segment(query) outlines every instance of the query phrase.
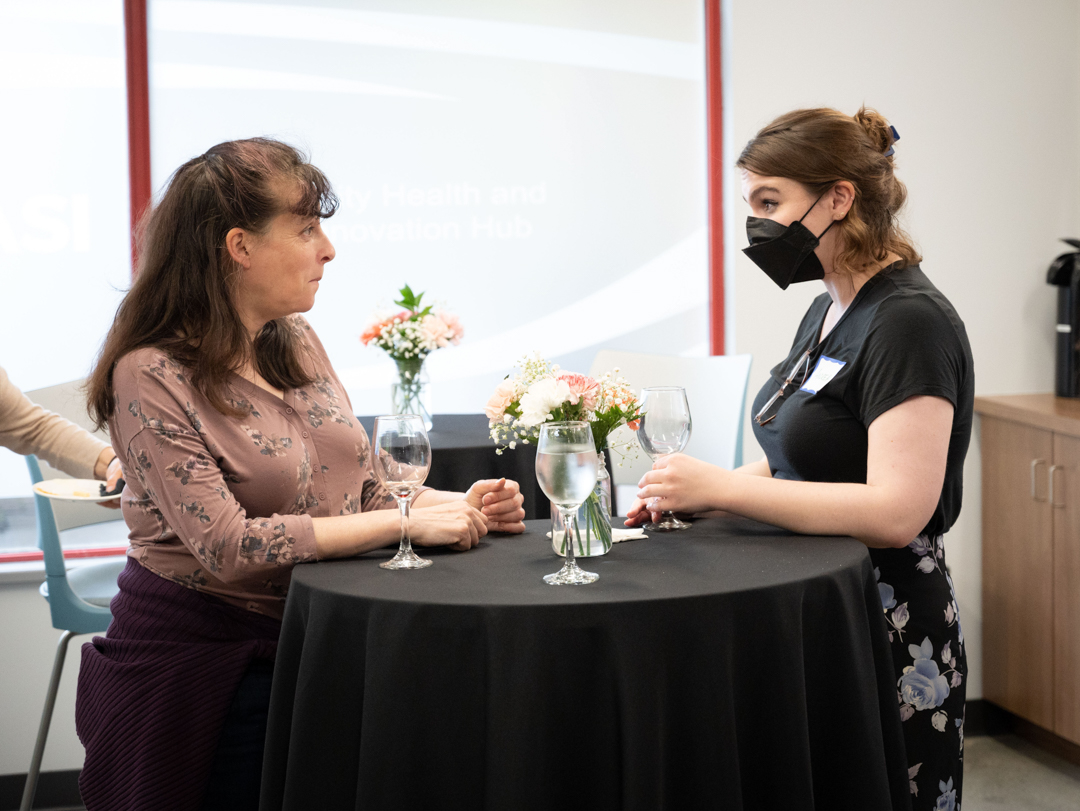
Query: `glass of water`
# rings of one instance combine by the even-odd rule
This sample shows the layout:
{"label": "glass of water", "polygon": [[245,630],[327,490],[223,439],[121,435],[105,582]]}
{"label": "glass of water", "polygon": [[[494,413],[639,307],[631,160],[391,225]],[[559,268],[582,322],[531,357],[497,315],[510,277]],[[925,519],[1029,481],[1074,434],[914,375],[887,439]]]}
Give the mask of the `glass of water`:
{"label": "glass of water", "polygon": [[401,528],[399,550],[393,558],[378,565],[387,569],[417,569],[431,566],[432,560],[419,558],[412,549],[409,528],[409,507],[412,499],[427,477],[430,468],[431,448],[422,417],[415,415],[377,416],[373,432],[372,460],[376,478],[396,500],[401,514]]}
{"label": "glass of water", "polygon": [[[598,459],[590,426],[588,422],[552,422],[541,425],[536,454],[536,475],[541,489],[559,510],[568,538],[574,533],[578,508],[592,492],[596,483]],[[559,572],[547,575],[542,579],[550,585],[574,585],[591,583],[600,578],[598,574],[584,571],[577,566],[574,558],[573,543],[567,543],[564,564]]]}
{"label": "glass of water", "polygon": [[[656,387],[642,389],[641,408],[643,412],[636,434],[640,445],[652,460],[683,451],[691,435],[692,422],[685,390],[681,387]],[[665,532],[689,528],[691,525],[676,518],[671,511],[662,511],[661,521],[645,523],[644,530]]]}

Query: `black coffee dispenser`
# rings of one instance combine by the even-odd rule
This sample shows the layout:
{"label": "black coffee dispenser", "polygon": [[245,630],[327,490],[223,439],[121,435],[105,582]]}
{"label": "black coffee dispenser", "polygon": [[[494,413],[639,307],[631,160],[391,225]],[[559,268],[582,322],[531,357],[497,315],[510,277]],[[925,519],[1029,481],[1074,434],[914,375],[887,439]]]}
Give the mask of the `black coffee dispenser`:
{"label": "black coffee dispenser", "polygon": [[1062,239],[1066,243],[1079,250],[1057,256],[1047,272],[1047,283],[1058,286],[1058,304],[1056,348],[1056,377],[1055,392],[1056,396],[1076,398],[1080,397],[1080,312],[1080,240]]}

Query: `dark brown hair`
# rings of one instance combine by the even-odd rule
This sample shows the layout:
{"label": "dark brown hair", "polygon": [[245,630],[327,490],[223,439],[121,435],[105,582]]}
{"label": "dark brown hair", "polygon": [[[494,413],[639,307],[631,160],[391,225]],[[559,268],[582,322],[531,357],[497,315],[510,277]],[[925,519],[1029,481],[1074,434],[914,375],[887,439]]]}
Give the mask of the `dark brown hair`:
{"label": "dark brown hair", "polygon": [[835,261],[836,270],[858,272],[884,260],[889,253],[897,254],[908,265],[922,261],[917,249],[898,223],[897,216],[906,199],[906,186],[894,175],[894,157],[886,154],[895,142],[889,123],[876,111],[863,107],[852,117],[830,108],[796,110],[780,117],[764,128],[747,144],[736,163],[737,167],[765,176],[789,178],[803,184],[815,197],[842,179],[854,186],[854,201],[846,217],[834,226],[839,232],[839,251]]}
{"label": "dark brown hair", "polygon": [[273,139],[256,138],[222,143],[184,164],[173,174],[159,202],[142,216],[138,230],[138,264],[134,283],[122,301],[88,383],[88,411],[100,430],[116,408],[112,392],[113,369],[122,356],[143,347],[159,348],[190,371],[192,385],[221,413],[240,416],[242,412],[227,402],[229,373],[250,360],[265,380],[278,389],[294,388],[312,382],[302,340],[284,318],[268,322],[252,341],[238,313],[234,296],[241,275],[224,242],[232,227],[263,235],[274,217],[287,211],[306,217],[330,217],[339,205],[327,178],[296,149]]}

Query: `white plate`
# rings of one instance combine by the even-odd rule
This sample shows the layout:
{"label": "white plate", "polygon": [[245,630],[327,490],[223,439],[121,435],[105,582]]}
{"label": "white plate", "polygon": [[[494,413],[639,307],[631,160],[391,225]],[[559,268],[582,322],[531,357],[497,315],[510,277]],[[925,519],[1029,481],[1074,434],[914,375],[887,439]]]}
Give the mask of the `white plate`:
{"label": "white plate", "polygon": [[34,484],[33,488],[35,492],[52,499],[89,502],[103,502],[117,499],[120,495],[100,496],[100,486],[105,482],[98,480],[72,479],[58,479],[48,480]]}

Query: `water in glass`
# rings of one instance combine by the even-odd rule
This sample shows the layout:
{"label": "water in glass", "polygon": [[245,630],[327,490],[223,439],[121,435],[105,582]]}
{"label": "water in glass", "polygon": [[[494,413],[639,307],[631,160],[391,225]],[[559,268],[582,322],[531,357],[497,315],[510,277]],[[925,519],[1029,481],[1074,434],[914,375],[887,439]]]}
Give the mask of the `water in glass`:
{"label": "water in glass", "polygon": [[598,463],[598,456],[593,446],[588,445],[566,446],[557,450],[538,452],[536,460],[536,473],[540,487],[553,503],[561,507],[575,507],[581,504],[592,491],[596,483]]}
{"label": "water in glass", "polygon": [[[596,482],[598,459],[589,422],[557,422],[542,424],[537,446],[536,473],[541,489],[558,508],[562,516],[567,533],[573,534],[577,509],[591,493]],[[581,570],[574,561],[573,544],[568,544],[564,564],[561,571],[544,576],[545,582],[554,585],[579,585],[597,581],[599,575]]]}

